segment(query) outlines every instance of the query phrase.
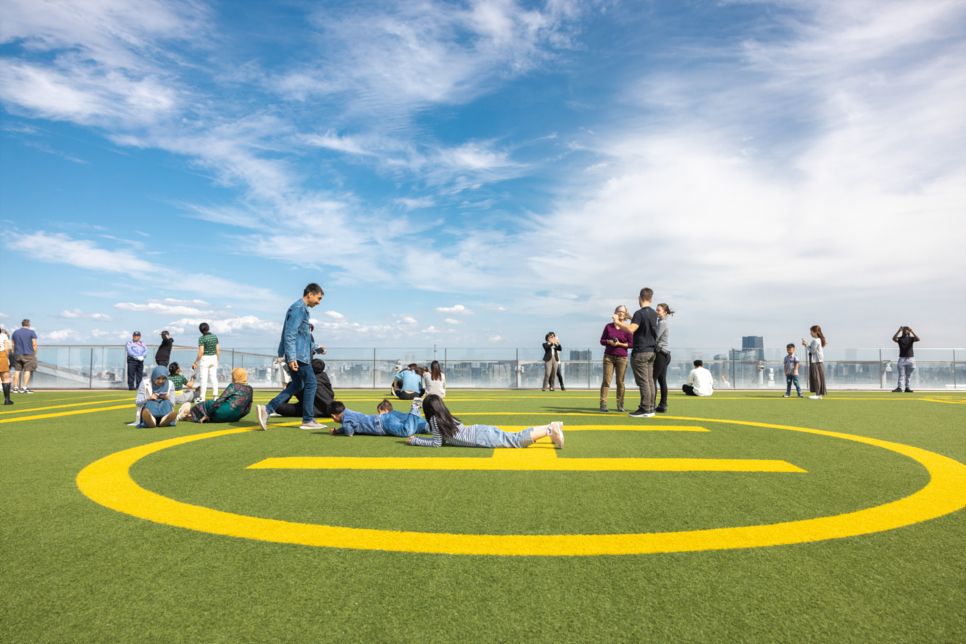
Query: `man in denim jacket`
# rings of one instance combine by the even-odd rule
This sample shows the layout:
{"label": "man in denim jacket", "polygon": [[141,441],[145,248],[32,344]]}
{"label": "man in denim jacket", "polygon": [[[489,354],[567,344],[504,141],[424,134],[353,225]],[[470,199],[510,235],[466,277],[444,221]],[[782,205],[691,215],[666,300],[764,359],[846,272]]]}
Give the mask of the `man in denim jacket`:
{"label": "man in denim jacket", "polygon": [[[257,406],[258,421],[262,430],[267,429],[267,422],[269,417],[281,403],[285,402],[297,393],[303,392],[299,399],[313,401],[317,385],[311,362],[313,348],[311,338],[309,318],[309,310],[320,303],[324,293],[318,284],[312,283],[304,288],[303,297],[296,301],[287,311],[280,342],[278,354],[284,356],[292,377],[291,383],[266,406]],[[303,405],[303,420],[302,429],[317,429],[323,427],[313,419],[313,405]]]}

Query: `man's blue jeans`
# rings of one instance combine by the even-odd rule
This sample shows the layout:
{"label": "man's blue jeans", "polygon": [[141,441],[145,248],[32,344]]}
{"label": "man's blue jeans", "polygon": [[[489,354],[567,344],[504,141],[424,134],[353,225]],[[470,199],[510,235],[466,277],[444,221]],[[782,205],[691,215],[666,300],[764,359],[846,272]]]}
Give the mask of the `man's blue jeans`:
{"label": "man's blue jeans", "polygon": [[274,413],[278,406],[287,401],[297,393],[304,391],[300,398],[303,402],[303,423],[314,421],[314,400],[317,387],[317,380],[311,365],[298,361],[298,371],[290,371],[293,380],[282,392],[268,403],[267,410],[269,414]]}
{"label": "man's blue jeans", "polygon": [[793,382],[800,397],[802,394],[801,389],[798,378],[798,374],[786,374],[787,387],[786,388],[786,395],[790,395],[791,389]]}
{"label": "man's blue jeans", "polygon": [[388,434],[399,437],[408,437],[418,433],[429,433],[426,422],[414,405],[408,415],[395,411],[380,416],[382,427]]}

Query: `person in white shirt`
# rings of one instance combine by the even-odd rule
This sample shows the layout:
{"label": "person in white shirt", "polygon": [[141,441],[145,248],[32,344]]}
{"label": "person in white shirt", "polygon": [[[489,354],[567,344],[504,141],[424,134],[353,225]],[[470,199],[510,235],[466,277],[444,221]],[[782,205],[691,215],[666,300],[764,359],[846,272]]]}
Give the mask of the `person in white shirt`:
{"label": "person in white shirt", "polygon": [[445,390],[446,382],[445,375],[442,371],[440,364],[437,360],[433,360],[430,366],[430,370],[422,375],[422,384],[426,395],[436,395],[441,398],[445,398]]}
{"label": "person in white shirt", "polygon": [[714,379],[710,371],[704,368],[702,360],[694,360],[694,368],[690,373],[686,384],[682,386],[682,390],[689,396],[700,396],[704,397],[713,395],[713,387]]}
{"label": "person in white shirt", "polygon": [[812,395],[809,396],[810,399],[822,399],[827,393],[826,382],[824,368],[824,348],[827,344],[826,339],[819,325],[815,325],[810,328],[811,342],[807,343],[803,338],[802,345],[807,347],[810,359],[809,370],[809,384]]}

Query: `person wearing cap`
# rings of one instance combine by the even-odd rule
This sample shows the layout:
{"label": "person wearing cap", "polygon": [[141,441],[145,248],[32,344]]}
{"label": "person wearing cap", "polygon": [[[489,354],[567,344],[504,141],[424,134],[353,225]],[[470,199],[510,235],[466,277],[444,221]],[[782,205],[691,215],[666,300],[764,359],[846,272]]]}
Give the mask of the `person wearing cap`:
{"label": "person wearing cap", "polygon": [[129,390],[138,390],[143,378],[143,362],[148,350],[141,341],[141,335],[139,331],[135,331],[132,336],[132,339],[126,343],[128,381]]}
{"label": "person wearing cap", "polygon": [[170,359],[170,354],[173,344],[173,338],[171,338],[168,331],[166,330],[161,332],[161,343],[155,355],[155,365],[168,367]]}

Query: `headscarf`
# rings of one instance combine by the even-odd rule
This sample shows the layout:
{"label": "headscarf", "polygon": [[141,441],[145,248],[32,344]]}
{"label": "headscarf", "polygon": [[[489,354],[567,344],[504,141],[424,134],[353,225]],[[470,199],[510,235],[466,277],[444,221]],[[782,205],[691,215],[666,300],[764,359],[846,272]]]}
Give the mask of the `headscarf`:
{"label": "headscarf", "polygon": [[[168,368],[159,365],[154,368],[150,376],[151,382],[151,389],[152,393],[162,394],[167,393],[168,387]],[[164,380],[161,385],[156,385],[155,381],[159,378],[163,378]]]}
{"label": "headscarf", "polygon": [[231,372],[233,384],[238,384],[247,385],[247,377],[248,375],[246,370],[242,368],[236,368]]}

